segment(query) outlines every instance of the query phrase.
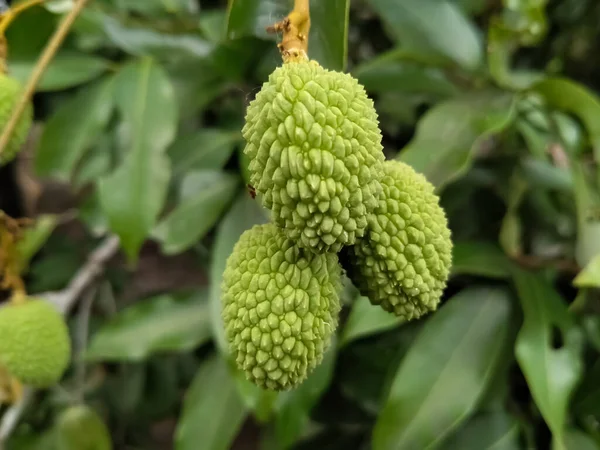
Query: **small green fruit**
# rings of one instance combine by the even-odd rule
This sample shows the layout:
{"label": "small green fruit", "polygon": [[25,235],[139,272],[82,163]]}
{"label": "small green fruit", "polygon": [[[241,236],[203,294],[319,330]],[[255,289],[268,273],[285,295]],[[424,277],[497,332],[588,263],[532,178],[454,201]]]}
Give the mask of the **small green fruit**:
{"label": "small green fruit", "polygon": [[414,319],[436,309],[447,282],[452,260],[452,241],[445,214],[434,191],[434,186],[407,164],[397,161],[387,161],[384,165],[383,192],[373,214],[369,218],[368,230],[364,238],[355,245],[344,250],[342,261],[350,278],[364,296],[368,297],[372,303],[408,320]]}
{"label": "small green fruit", "polygon": [[[23,86],[18,80],[0,72],[0,134],[1,134],[10,118],[23,90]],[[4,165],[13,160],[21,149],[26,139],[32,124],[33,118],[33,105],[29,103],[20,118],[10,138],[6,147],[0,154],[0,166]]]}
{"label": "small green fruit", "polygon": [[381,188],[379,180],[384,159],[377,113],[363,86],[351,75],[325,69],[315,61],[290,61],[277,68],[248,107],[243,134],[247,144],[244,151],[250,158],[251,183],[261,196],[263,205],[271,210],[273,219],[298,246],[318,253],[328,251],[337,252],[345,245],[351,245],[364,234],[367,224],[367,215],[376,205]]}
{"label": "small green fruit", "polygon": [[77,405],[69,408],[62,412],[55,426],[55,434],[57,442],[58,450],[112,450],[112,446],[110,434],[105,424],[95,411],[89,407],[84,405]]}
{"label": "small green fruit", "polygon": [[23,303],[6,305],[0,309],[0,364],[13,376],[25,384],[41,388],[50,386],[60,380],[69,363],[71,351],[71,345],[68,330],[63,318],[49,302],[41,299],[30,299]]}
{"label": "small green fruit", "polygon": [[261,387],[273,390],[287,390],[300,384],[321,361],[338,323],[338,315],[340,310],[341,270],[337,255],[333,253],[316,254],[299,248],[274,224],[256,225],[242,234],[227,262],[223,280],[223,317],[227,338],[238,366],[246,373],[248,378]]}

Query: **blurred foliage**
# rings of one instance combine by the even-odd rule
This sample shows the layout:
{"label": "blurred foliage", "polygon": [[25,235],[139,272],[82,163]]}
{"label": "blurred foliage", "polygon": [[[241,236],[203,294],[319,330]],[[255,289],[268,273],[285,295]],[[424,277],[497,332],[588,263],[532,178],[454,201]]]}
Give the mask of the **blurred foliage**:
{"label": "blurred foliage", "polygon": [[[60,412],[78,398],[94,408],[108,426],[116,449],[261,449],[376,450],[411,449],[600,449],[600,61],[600,4],[593,0],[313,0],[309,55],[330,69],[349,71],[365,85],[379,112],[386,155],[409,163],[437,185],[455,240],[453,273],[439,312],[407,324],[373,307],[348,283],[338,336],[324,363],[295,391],[278,394],[258,390],[238,372],[227,354],[220,318],[220,282],[226,259],[242,231],[268,218],[247,190],[248,176],[241,135],[246,106],[281,59],[266,26],[282,18],[292,8],[289,0],[96,0],[86,8],[42,80],[35,98],[37,128],[29,154],[2,171],[0,207],[12,215],[35,215],[37,222],[23,243],[28,291],[35,294],[63,288],[106,234],[118,234],[123,251],[94,290],[92,314],[82,305],[69,317],[78,354],[61,385],[36,395],[7,444],[9,450],[59,449],[53,436]],[[9,67],[12,75],[25,80],[64,10],[50,7],[29,9],[8,29]],[[22,170],[36,187],[35,207],[30,209]]]}

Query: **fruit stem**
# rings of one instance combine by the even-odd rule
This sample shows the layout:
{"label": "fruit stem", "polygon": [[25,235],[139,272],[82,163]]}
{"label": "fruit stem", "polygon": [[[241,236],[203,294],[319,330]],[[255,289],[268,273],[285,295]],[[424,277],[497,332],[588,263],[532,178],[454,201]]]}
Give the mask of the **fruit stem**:
{"label": "fruit stem", "polygon": [[309,0],[294,0],[294,9],[289,13],[287,17],[271,26],[267,27],[267,31],[271,33],[282,32],[283,36],[282,42],[277,45],[282,55],[284,62],[295,60],[308,60],[308,42],[310,27],[311,26]]}
{"label": "fruit stem", "polygon": [[23,394],[23,385],[16,379],[10,375],[6,369],[2,366],[0,366],[0,405],[5,403],[10,404],[15,404],[22,398]]}
{"label": "fruit stem", "polygon": [[21,279],[21,286],[15,289],[10,299],[10,302],[15,305],[23,304],[27,302],[28,298]]}
{"label": "fruit stem", "polygon": [[6,63],[8,48],[5,37],[1,35],[0,36],[0,74],[5,74],[7,70]]}
{"label": "fruit stem", "polygon": [[0,137],[0,154],[3,152],[7,145],[13,132],[32,97],[39,82],[48,66],[57,52],[69,31],[75,20],[86,4],[88,0],[77,0],[73,7],[61,22],[51,38],[37,62],[28,80],[23,93]]}

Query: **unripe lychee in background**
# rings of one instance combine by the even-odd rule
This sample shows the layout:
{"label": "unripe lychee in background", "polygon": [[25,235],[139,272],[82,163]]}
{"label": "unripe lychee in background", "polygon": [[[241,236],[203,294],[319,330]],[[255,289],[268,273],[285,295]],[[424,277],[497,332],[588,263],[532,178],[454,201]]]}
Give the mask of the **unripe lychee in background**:
{"label": "unripe lychee in background", "polygon": [[[22,84],[14,78],[0,71],[0,135],[8,122],[19,100],[23,90]],[[20,117],[18,122],[11,136],[5,149],[0,152],[0,166],[12,161],[20,150],[26,139],[33,120],[33,107],[30,102]]]}
{"label": "unripe lychee in background", "polygon": [[276,390],[287,390],[301,383],[322,359],[338,323],[338,314],[340,310],[341,270],[337,255],[333,253],[316,254],[299,248],[274,223],[255,226],[242,234],[227,262],[223,280],[223,317],[227,339],[238,366],[246,373],[248,378],[261,387]]}
{"label": "unripe lychee in background", "polygon": [[277,68],[248,107],[243,134],[247,143],[245,152],[250,158],[251,182],[261,196],[263,205],[272,211],[272,218],[297,245],[315,252],[330,251],[337,252],[345,245],[350,245],[363,236],[367,225],[367,215],[376,205],[380,190],[381,165],[384,159],[377,113],[364,88],[351,75],[325,69],[315,61],[290,61]]}
{"label": "unripe lychee in background", "polygon": [[22,383],[36,387],[47,387],[59,381],[69,364],[71,351],[71,344],[67,326],[59,312],[47,301],[40,299],[31,299],[23,303],[9,304],[0,308],[0,365]]}
{"label": "unripe lychee in background", "polygon": [[105,424],[95,411],[86,405],[79,405],[70,407],[63,411],[59,417],[55,426],[54,434],[58,450],[111,450],[112,446],[110,434]]}
{"label": "unripe lychee in background", "polygon": [[436,309],[448,278],[452,255],[452,241],[445,214],[434,191],[434,186],[407,164],[397,161],[386,161],[384,165],[383,191],[375,211],[370,215],[367,233],[357,244],[344,250],[342,260],[350,278],[364,296],[368,297],[372,303],[409,320],[416,318]]}

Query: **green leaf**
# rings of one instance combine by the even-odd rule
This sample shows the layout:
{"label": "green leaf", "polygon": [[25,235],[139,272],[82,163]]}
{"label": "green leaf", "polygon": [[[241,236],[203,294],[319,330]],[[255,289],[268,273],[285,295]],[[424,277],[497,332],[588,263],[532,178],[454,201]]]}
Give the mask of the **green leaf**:
{"label": "green leaf", "polygon": [[162,0],[146,0],[142,2],[135,0],[109,0],[107,3],[112,6],[121,9],[125,12],[133,12],[142,16],[148,16],[164,14],[163,4]]}
{"label": "green leaf", "polygon": [[48,429],[47,431],[41,432],[37,430],[29,430],[24,433],[15,433],[9,437],[6,448],[6,450],[62,450],[57,447],[56,443],[56,439],[52,429]]}
{"label": "green leaf", "polygon": [[[578,387],[573,404],[573,408],[576,412],[578,416],[587,416],[600,417],[600,385],[598,382],[600,375],[600,359],[596,358],[595,362],[586,371],[583,380]],[[588,339],[597,350],[600,342],[600,321],[598,316],[592,316],[587,319],[586,328],[588,328]]]}
{"label": "green leaf", "polygon": [[567,193],[572,193],[574,188],[572,176],[568,169],[552,165],[549,161],[537,158],[528,157],[521,160],[521,165],[524,176],[531,185],[547,189],[555,190]]}
{"label": "green leaf", "polygon": [[197,14],[199,6],[195,2],[191,2],[187,0],[131,0],[112,0],[120,9],[125,10],[132,11],[140,14],[146,16],[154,17],[158,16],[162,19],[166,14]]}
{"label": "green leaf", "polygon": [[[349,430],[344,429],[343,431],[338,428],[330,427],[314,432],[304,440],[294,447],[297,450],[353,450],[360,449],[359,444],[364,438],[363,434],[353,429]],[[260,450],[280,450],[276,447],[268,447],[263,444]],[[362,449],[369,447],[362,446]]]}
{"label": "green leaf", "polygon": [[389,330],[398,326],[405,321],[382,309],[381,307],[372,305],[367,297],[359,296],[354,302],[347,320],[342,331],[340,341],[340,345],[344,346],[354,340],[374,334]]}
{"label": "green leaf", "polygon": [[17,248],[19,256],[19,265],[21,272],[25,271],[34,255],[42,248],[58,224],[60,216],[47,214],[37,217],[33,225],[26,228],[21,239],[18,241]]}
{"label": "green leaf", "polygon": [[114,153],[113,155],[114,144],[118,141],[117,135],[109,131],[100,135],[94,144],[92,144],[88,150],[78,163],[71,179],[71,184],[76,191],[96,182],[100,178],[111,172],[113,164]]}
{"label": "green leaf", "polygon": [[[583,127],[575,117],[564,112],[556,110],[549,111],[544,106],[544,99],[538,94],[532,93],[522,97],[518,105],[519,113],[519,119],[516,123],[517,128],[525,140],[528,148],[535,158],[526,158],[526,161],[548,162],[550,158],[547,149],[559,139],[565,148],[566,156],[576,154],[585,148],[587,136]],[[568,166],[563,163],[560,167],[550,166],[556,172],[563,172],[563,179],[568,173]],[[544,172],[551,172],[547,168]]]}
{"label": "green leaf", "polygon": [[460,241],[454,243],[453,250],[452,276],[466,274],[501,279],[505,279],[510,277],[510,261],[498,246],[488,242],[480,241]]}
{"label": "green leaf", "polygon": [[57,232],[56,239],[49,239],[46,243],[44,251],[40,253],[35,262],[29,266],[28,274],[27,291],[32,294],[63,289],[70,281],[85,261],[84,255],[81,251],[82,243],[67,239],[60,239],[60,235]]}
{"label": "green leaf", "polygon": [[411,448],[428,449],[437,447],[470,416],[494,374],[509,327],[510,301],[508,294],[503,290],[488,288],[471,288],[463,291],[451,299],[427,321],[400,365],[391,387],[389,395],[376,423],[373,436],[373,450],[382,450]]}
{"label": "green leaf", "polygon": [[544,77],[543,72],[535,72],[528,70],[513,70],[511,66],[513,54],[519,49],[519,37],[517,33],[507,27],[502,16],[492,18],[488,30],[488,65],[490,74],[496,83],[500,86],[509,90],[521,90],[529,88],[530,86]]}
{"label": "green leaf", "polygon": [[114,78],[110,77],[90,87],[83,89],[61,107],[46,123],[35,156],[35,169],[37,174],[41,176],[49,176],[66,182],[70,180],[73,170],[88,148],[96,142],[100,134],[106,127],[111,117],[115,103],[113,94]]}
{"label": "green leaf", "polygon": [[162,417],[180,406],[181,398],[181,383],[178,371],[177,360],[181,355],[162,355],[157,357],[152,358],[144,364],[145,370],[145,377],[143,389],[141,396],[132,414],[138,420],[143,420],[146,418],[151,418]]}
{"label": "green leaf", "polygon": [[210,297],[213,333],[214,338],[221,353],[226,354],[228,353],[221,315],[222,308],[221,299],[221,286],[223,273],[225,269],[227,260],[242,233],[257,224],[266,223],[268,219],[264,210],[256,199],[252,199],[246,190],[244,189],[220,224],[216,235],[212,255],[210,275],[210,284],[211,288]]}
{"label": "green leaf", "polygon": [[129,53],[136,56],[152,56],[167,59],[201,59],[209,56],[215,46],[204,39],[198,34],[176,34],[160,32],[149,28],[129,27],[111,17],[103,15],[102,20],[105,33],[116,46]]}
{"label": "green leaf", "polygon": [[573,282],[574,285],[581,288],[590,287],[600,288],[600,254],[594,257],[591,261],[576,277]]}
{"label": "green leaf", "polygon": [[[26,10],[19,14],[18,19],[12,22],[6,31],[6,38],[10,45],[10,49],[8,57],[9,67],[12,60],[35,60],[46,45],[55,30],[58,20],[57,16],[43,8],[35,7]],[[4,2],[14,4],[16,2]]]}
{"label": "green leaf", "polygon": [[353,70],[353,74],[370,93],[382,93],[397,92],[413,94],[420,93],[432,94],[441,97],[453,96],[459,92],[456,86],[449,81],[440,69],[405,61],[396,61],[384,57],[368,61],[360,65]]}
{"label": "green leaf", "polygon": [[469,169],[478,150],[488,137],[505,129],[512,122],[515,111],[515,100],[513,95],[494,92],[479,92],[473,95],[440,103],[427,112],[418,124],[415,137],[400,153],[398,158],[422,173],[439,189],[463,174]]}
{"label": "green leaf", "polygon": [[481,13],[488,7],[487,0],[452,0],[452,2],[460,6],[462,10],[463,10],[467,13],[474,14]]}
{"label": "green leaf", "polygon": [[116,365],[116,372],[113,376],[106,379],[106,385],[108,389],[105,391],[107,400],[118,416],[132,416],[144,401],[147,394],[148,376],[147,364],[142,363],[132,364],[120,364]]}
{"label": "green leaf", "polygon": [[211,450],[228,450],[241,427],[247,414],[243,404],[240,399],[226,364],[221,358],[213,356],[200,367],[194,380],[186,395],[182,415],[178,422],[175,440],[175,450],[198,450],[200,445],[202,449]]}
{"label": "green leaf", "polygon": [[386,402],[389,389],[401,361],[407,354],[426,321],[409,321],[402,326],[387,332],[355,341],[342,348],[338,358],[336,383],[345,397],[361,407],[361,409],[373,416],[378,416],[384,403]]}
{"label": "green leaf", "polygon": [[227,14],[225,10],[221,9],[215,9],[213,10],[205,10],[201,16],[199,22],[199,27],[205,37],[211,42],[215,44],[221,43],[225,37]]}
{"label": "green leaf", "polygon": [[65,13],[69,11],[73,8],[74,4],[74,0],[50,0],[45,2],[44,3],[44,7],[49,11],[56,14],[61,14]]}
{"label": "green leaf", "polygon": [[152,234],[154,238],[161,242],[162,251],[168,255],[177,254],[187,249],[202,238],[212,228],[232,199],[238,185],[238,177],[223,172],[211,171],[200,171],[190,173],[183,179],[181,199],[177,207],[162,221],[158,225]]}
{"label": "green leaf", "polygon": [[100,204],[108,218],[111,230],[120,236],[122,245],[131,263],[136,260],[139,249],[150,231],[154,226],[166,198],[170,176],[170,167],[169,160],[165,153],[175,136],[177,125],[177,107],[171,83],[161,68],[150,59],[144,59],[127,66],[117,76],[115,90],[117,107],[121,113],[126,132],[123,149],[128,152],[123,162],[113,173],[99,181]]}
{"label": "green leaf", "polygon": [[596,159],[600,161],[600,119],[600,100],[596,94],[582,85],[568,79],[558,78],[547,78],[533,85],[532,90],[542,95],[551,106],[558,109],[572,114],[579,118],[584,125],[587,131],[596,156]]}
{"label": "green leaf", "polygon": [[106,235],[108,231],[108,226],[107,219],[100,206],[98,191],[96,190],[89,195],[79,206],[78,217],[86,226],[91,234],[97,237]]}
{"label": "green leaf", "polygon": [[600,447],[590,436],[583,432],[579,430],[574,429],[570,429],[565,431],[564,446],[564,450],[598,450]]}
{"label": "green leaf", "polygon": [[216,98],[223,94],[229,86],[227,79],[217,73],[209,62],[204,60],[196,60],[186,59],[169,64],[168,69],[175,88],[177,101],[182,119],[186,119],[190,117],[195,117],[201,114],[207,106]]}
{"label": "green leaf", "polygon": [[[350,0],[330,0],[311,3],[311,28],[309,36],[309,57],[316,60],[323,66],[331,70],[344,71],[346,66]],[[275,39],[266,32],[266,28],[281,20],[292,11],[293,4],[291,0],[274,1],[270,0],[230,0],[227,24],[227,34],[230,40],[252,35],[265,39]]]}
{"label": "green leaf", "polygon": [[500,411],[498,412],[480,413],[474,417],[442,446],[440,450],[452,450],[456,449],[465,450],[520,450],[519,439],[519,427],[517,421],[505,412]]}
{"label": "green leaf", "polygon": [[[57,55],[49,65],[36,89],[39,92],[59,91],[74,87],[88,82],[98,77],[109,69],[109,62],[101,58],[94,56],[76,53],[69,53],[65,52]],[[29,77],[38,59],[10,59],[9,66],[11,75],[18,79],[24,83]]]}
{"label": "green leaf", "polygon": [[178,137],[169,149],[169,154],[173,168],[173,175],[177,176],[189,170],[204,169],[222,169],[232,154],[236,143],[240,141],[241,134],[215,128],[204,128],[194,133]]}
{"label": "green leaf", "polygon": [[274,39],[274,37],[266,32],[267,27],[284,18],[293,8],[293,4],[291,0],[272,1],[264,0],[228,0],[227,35],[228,39],[238,39],[244,36],[255,36],[265,39]]}
{"label": "green leaf", "polygon": [[235,380],[238,393],[241,397],[244,404],[248,410],[252,411],[254,418],[261,423],[267,423],[271,420],[279,394],[279,392],[262,389],[247,378],[246,374],[235,365],[231,361],[233,376]]}
{"label": "green leaf", "polygon": [[191,350],[211,339],[210,315],[207,291],[203,290],[196,293],[185,295],[166,294],[144,300],[119,312],[105,324],[94,334],[86,354],[86,359],[90,361],[141,361],[156,353],[169,352],[179,352]]}
{"label": "green leaf", "polygon": [[350,0],[330,0],[326,1],[313,2],[311,6],[311,30],[309,40],[309,54],[311,58],[317,60],[320,64],[329,69],[339,71],[345,71],[347,63]]}
{"label": "green leaf", "polygon": [[330,383],[332,378],[336,357],[336,347],[334,341],[331,346],[325,354],[322,362],[306,380],[294,390],[283,393],[279,396],[279,403],[275,420],[275,434],[279,444],[278,448],[283,450],[289,448],[295,443],[301,435],[309,419],[310,412]]}
{"label": "green leaf", "polygon": [[462,67],[471,70],[477,69],[483,63],[483,47],[481,37],[475,25],[465,16],[457,5],[450,1],[442,0],[368,0],[387,26],[392,37],[401,44],[403,48],[416,52],[423,51],[433,52],[447,58]]}
{"label": "green leaf", "polygon": [[577,263],[582,267],[587,266],[596,256],[600,254],[600,221],[597,216],[597,213],[600,209],[600,194],[595,187],[593,180],[590,180],[586,172],[583,161],[572,160],[570,166],[571,172],[573,175],[574,184],[575,202],[577,210],[577,221],[578,229],[575,247],[575,255]]}
{"label": "green leaf", "polygon": [[[563,300],[550,284],[538,275],[515,269],[514,278],[524,313],[524,323],[517,337],[515,352],[517,360],[524,374],[533,397],[541,413],[553,434],[555,441],[562,443],[569,401],[583,370],[581,359],[582,341],[581,332],[576,326]],[[553,342],[553,334],[560,337],[561,343]]]}

